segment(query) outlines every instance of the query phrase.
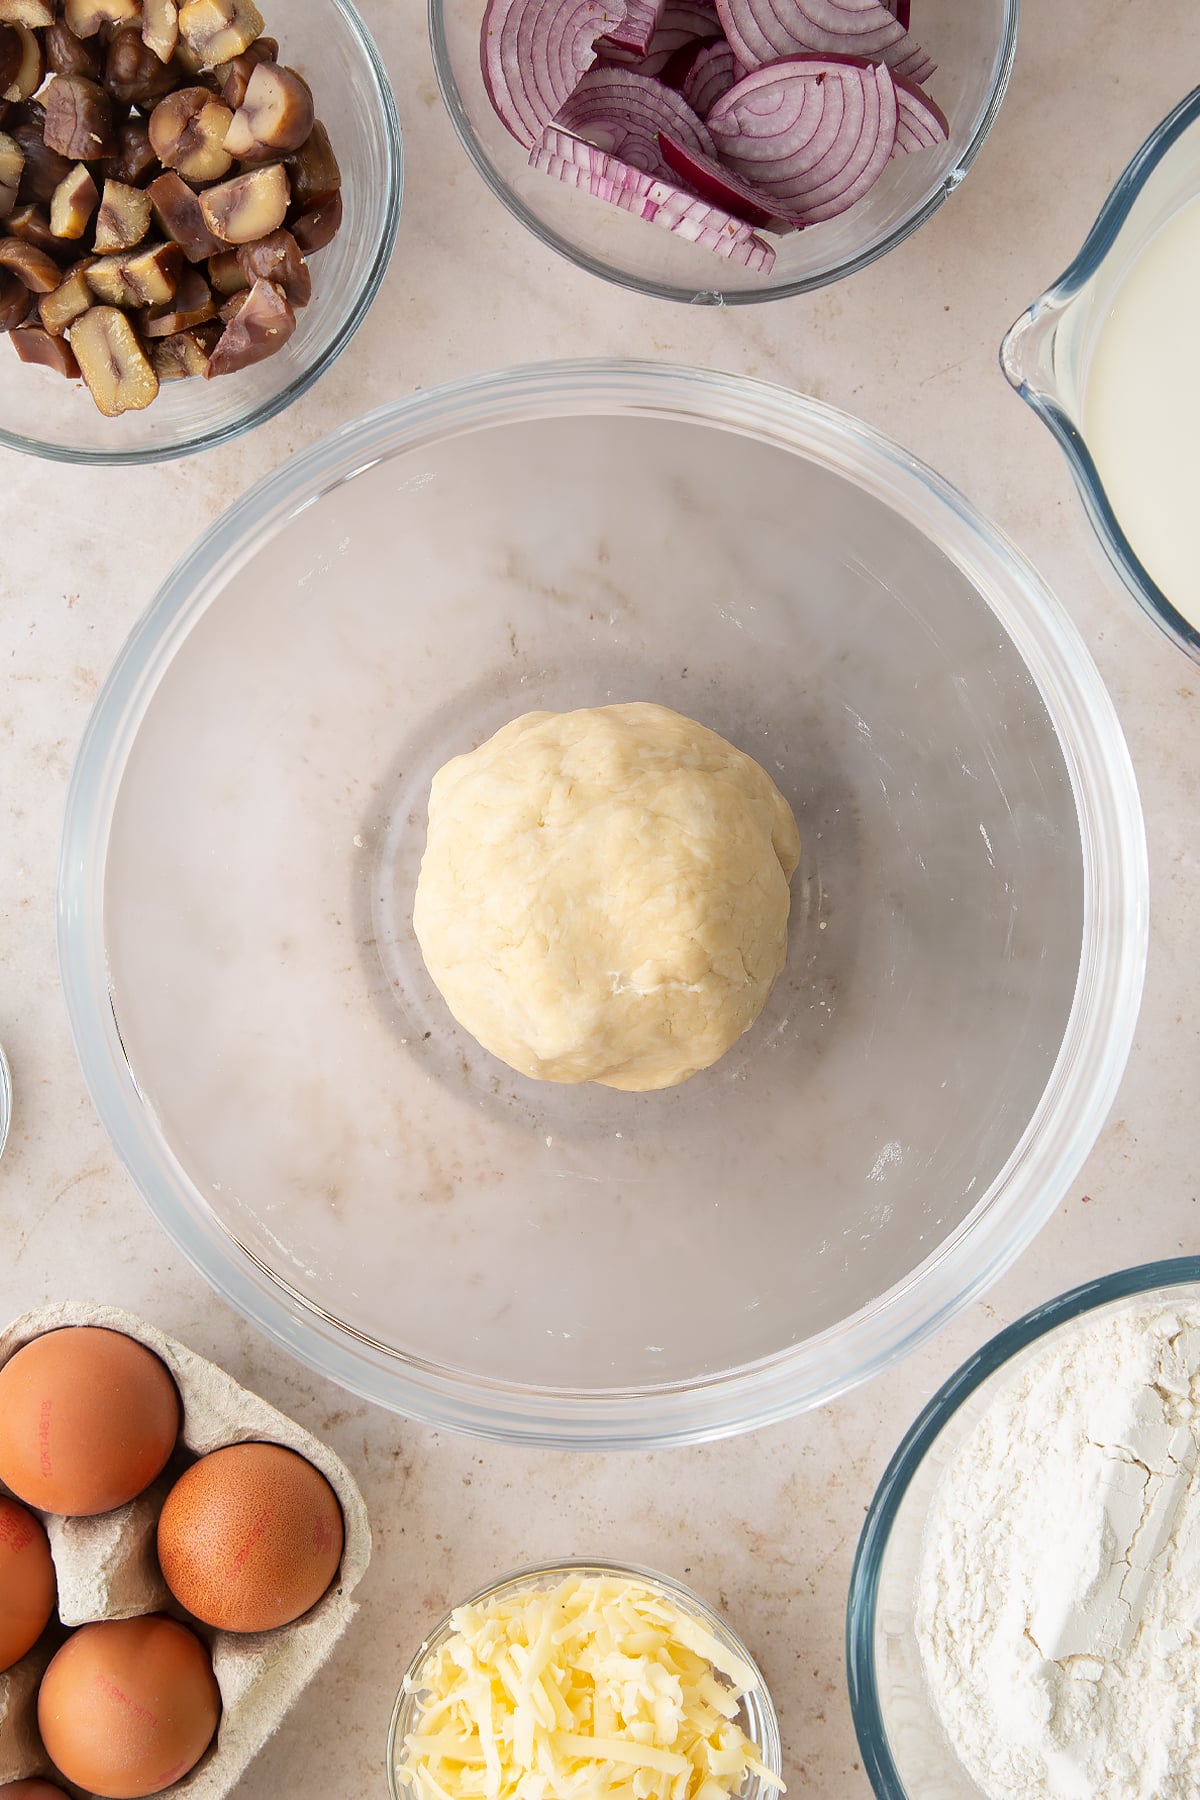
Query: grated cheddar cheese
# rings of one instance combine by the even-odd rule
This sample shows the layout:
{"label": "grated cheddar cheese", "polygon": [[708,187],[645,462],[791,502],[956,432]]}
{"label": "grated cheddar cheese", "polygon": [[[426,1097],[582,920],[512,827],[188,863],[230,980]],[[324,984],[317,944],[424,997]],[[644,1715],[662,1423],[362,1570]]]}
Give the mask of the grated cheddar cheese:
{"label": "grated cheddar cheese", "polygon": [[605,1574],[570,1576],[550,1591],[528,1589],[455,1610],[449,1634],[408,1685],[420,1700],[414,1728],[404,1740],[402,1773],[418,1800],[731,1800],[751,1772],[782,1793],[783,1782],[763,1765],[737,1721],[740,1698],[758,1684],[754,1671],[668,1596],[630,1577]]}

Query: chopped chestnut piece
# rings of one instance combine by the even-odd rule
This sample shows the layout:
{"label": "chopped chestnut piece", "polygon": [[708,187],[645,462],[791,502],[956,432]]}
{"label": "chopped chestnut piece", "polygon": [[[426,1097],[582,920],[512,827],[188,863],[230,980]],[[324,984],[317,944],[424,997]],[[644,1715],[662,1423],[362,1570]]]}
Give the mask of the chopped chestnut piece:
{"label": "chopped chestnut piece", "polygon": [[35,245],[12,236],[0,240],[0,268],[9,270],[18,277],[28,291],[37,294],[45,294],[57,287],[61,280],[61,271],[49,255]]}
{"label": "chopped chestnut piece", "polygon": [[171,336],[180,331],[202,324],[216,317],[217,309],[208,285],[198,270],[189,267],[182,275],[173,299],[164,305],[153,307],[140,315],[138,323],[143,338],[148,339]]}
{"label": "chopped chestnut piece", "polygon": [[311,274],[294,236],[286,229],[278,229],[260,239],[241,247],[235,255],[250,284],[259,279],[269,280],[279,287],[293,307],[303,307],[309,303],[312,289]]}
{"label": "chopped chestnut piece", "polygon": [[46,146],[39,125],[32,123],[22,123],[12,129],[11,135],[18,144],[24,156],[24,164],[19,191],[19,200],[48,205],[56,188],[71,173],[72,163]]}
{"label": "chopped chestnut piece", "polygon": [[115,417],[129,410],[141,410],[152,402],[158,392],[158,379],[141,346],[129,319],[117,309],[98,305],[82,315],[72,327],[71,342],[81,373],[99,410],[106,416]]}
{"label": "chopped chestnut piece", "polygon": [[310,210],[340,190],[341,180],[340,169],[324,125],[318,119],[302,147],[286,159],[294,203],[303,211]]}
{"label": "chopped chestnut piece", "polygon": [[10,28],[16,33],[20,46],[20,58],[15,74],[0,92],[0,100],[17,103],[28,100],[40,87],[45,75],[45,59],[41,41],[28,26],[17,24]]}
{"label": "chopped chestnut piece", "polygon": [[16,275],[0,268],[0,332],[9,332],[22,323],[28,311],[29,291]]}
{"label": "chopped chestnut piece", "polygon": [[95,81],[101,79],[101,59],[98,47],[80,40],[61,19],[55,21],[46,32],[44,42],[46,68],[49,73],[67,75],[79,75]]}
{"label": "chopped chestnut piece", "polygon": [[306,82],[292,70],[272,62],[262,62],[251,73],[243,102],[234,116],[225,140],[225,149],[239,161],[263,161],[281,153],[297,151],[308,141],[316,119],[312,96]]}
{"label": "chopped chestnut piece", "polygon": [[237,253],[231,250],[223,250],[208,258],[208,278],[213,291],[224,296],[229,296],[248,289],[250,284],[238,259]]}
{"label": "chopped chestnut piece", "polygon": [[143,42],[163,64],[170,62],[175,53],[178,42],[178,12],[176,0],[142,0],[142,21],[141,30]]}
{"label": "chopped chestnut piece", "polygon": [[83,236],[99,198],[95,183],[87,167],[78,162],[51,197],[49,222],[51,231],[56,238],[75,240]]}
{"label": "chopped chestnut piece", "polygon": [[38,309],[43,328],[53,335],[61,335],[86,311],[94,304],[94,296],[86,278],[88,262],[84,261],[74,266],[55,289],[38,299]]}
{"label": "chopped chestnut piece", "polygon": [[57,238],[51,229],[48,211],[43,207],[30,203],[19,206],[8,217],[6,224],[9,235],[30,243],[53,258],[57,258],[65,251],[70,252],[72,245]]}
{"label": "chopped chestnut piece", "polygon": [[13,346],[21,362],[46,366],[69,379],[78,379],[80,375],[79,367],[71,346],[64,337],[51,335],[39,326],[27,325],[11,334]]}
{"label": "chopped chestnut piece", "polygon": [[173,298],[182,272],[182,255],[177,245],[167,244],[144,250],[99,258],[87,269],[87,279],[94,293],[106,304],[116,306],[151,306],[164,304]]}
{"label": "chopped chestnut piece", "polygon": [[145,191],[153,207],[155,215],[165,235],[180,246],[186,259],[192,263],[199,263],[217,252],[222,247],[205,226],[197,195],[174,171],[166,171],[149,184]]}
{"label": "chopped chestnut piece", "polygon": [[16,206],[25,157],[17,140],[0,131],[0,219],[7,217]]}
{"label": "chopped chestnut piece", "polygon": [[14,28],[5,24],[0,24],[0,95],[4,95],[17,78],[24,55],[24,46],[21,38]]}
{"label": "chopped chestnut piece", "polygon": [[149,127],[151,144],[161,162],[191,182],[207,182],[217,180],[229,170],[232,160],[222,146],[232,118],[230,110],[205,87],[194,86],[179,89],[158,102],[150,116]]}
{"label": "chopped chestnut piece", "polygon": [[140,13],[139,0],[64,0],[63,15],[67,27],[77,38],[84,39],[94,36],[106,25],[118,25],[136,19]]}
{"label": "chopped chestnut piece", "polygon": [[111,178],[133,186],[138,186],[161,167],[150,140],[148,124],[142,119],[132,118],[119,126],[116,134],[117,146],[115,154],[105,160],[108,166],[106,172]]}
{"label": "chopped chestnut piece", "polygon": [[290,194],[287,176],[282,164],[274,163],[253,168],[201,193],[199,197],[202,215],[209,230],[227,244],[242,245],[264,236],[281,226],[286,215]]}
{"label": "chopped chestnut piece", "polygon": [[262,61],[276,61],[278,56],[278,45],[275,39],[263,36],[255,40],[246,51],[228,63],[220,65],[212,72],[221,84],[221,98],[233,109],[238,108],[244,99],[246,87],[254,68]]}
{"label": "chopped chestnut piece", "polygon": [[230,322],[211,355],[206,373],[210,378],[243,369],[274,354],[294,332],[296,323],[295,314],[282,292],[269,281],[257,280],[235,318]]}
{"label": "chopped chestnut piece", "polygon": [[142,242],[150,228],[151,200],[148,192],[109,178],[105,182],[96,223],[94,247],[98,255],[131,249]]}
{"label": "chopped chestnut piece", "polygon": [[113,131],[111,99],[98,84],[79,76],[54,76],[46,93],[46,115],[43,136],[48,148],[70,159],[87,160],[108,156],[116,147]]}
{"label": "chopped chestnut piece", "polygon": [[219,308],[219,317],[223,324],[227,325],[236,319],[248,299],[249,288],[246,288],[229,296]]}
{"label": "chopped chestnut piece", "polygon": [[165,338],[152,340],[145,345],[159,382],[199,375],[206,375],[211,352],[221,334],[221,326],[213,325],[186,330]]}
{"label": "chopped chestnut piece", "polygon": [[0,22],[11,25],[20,25],[32,30],[40,30],[50,27],[54,21],[54,9],[53,0],[0,0]]}
{"label": "chopped chestnut piece", "polygon": [[134,24],[117,29],[110,40],[105,61],[104,84],[111,96],[120,103],[144,107],[160,99],[179,85],[180,72],[161,61],[152,49],[145,44],[138,26]]}
{"label": "chopped chestnut piece", "polygon": [[262,34],[264,20],[252,0],[186,0],[179,13],[180,36],[204,69],[228,62],[245,51]]}
{"label": "chopped chestnut piece", "polygon": [[317,205],[298,215],[292,222],[291,230],[301,250],[307,255],[327,246],[336,234],[342,222],[342,204],[340,192],[335,192]]}

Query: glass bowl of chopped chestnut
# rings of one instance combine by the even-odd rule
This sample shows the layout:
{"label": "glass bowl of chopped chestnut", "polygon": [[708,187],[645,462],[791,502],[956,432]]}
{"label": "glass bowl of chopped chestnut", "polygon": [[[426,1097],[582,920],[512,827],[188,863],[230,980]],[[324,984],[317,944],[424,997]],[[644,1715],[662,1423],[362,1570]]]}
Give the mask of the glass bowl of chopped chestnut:
{"label": "glass bowl of chopped chestnut", "polygon": [[387,74],[366,28],[347,0],[312,0],[273,19],[252,0],[9,0],[0,10],[0,341],[0,443],[57,460],[94,463],[158,461],[218,445],[281,411],[309,387],[349,342],[379,289],[395,239],[403,187],[400,127]]}

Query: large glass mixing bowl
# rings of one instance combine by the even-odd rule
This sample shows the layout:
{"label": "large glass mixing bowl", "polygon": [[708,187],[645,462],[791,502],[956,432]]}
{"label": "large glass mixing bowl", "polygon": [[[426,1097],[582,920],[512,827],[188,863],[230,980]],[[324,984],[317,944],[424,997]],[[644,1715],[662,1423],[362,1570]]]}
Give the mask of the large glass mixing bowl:
{"label": "large glass mixing bowl", "polygon": [[[576,363],[515,370],[436,388],[353,423],[290,461],[231,508],[175,570],[118,658],[85,734],[69,797],[58,904],[64,988],[87,1084],[120,1156],[163,1226],[224,1296],[302,1359],[360,1394],[414,1416],[499,1437],[592,1447],[701,1438],[776,1419],[837,1394],[907,1351],[995,1278],[1049,1215],[1083,1162],[1113,1097],[1135,1026],[1147,936],[1147,868],[1136,785],[1112,706],[1075,630],[1027,564],[953,490],[894,446],[838,412],[767,385],[678,367]],[[409,922],[432,773],[520,712],[631,699],[663,702],[703,721],[760,759],[794,805],[802,837],[786,970],[756,1026],[719,1064],[675,1090],[646,1095],[536,1083],[512,1073],[456,1027],[426,975]]]}

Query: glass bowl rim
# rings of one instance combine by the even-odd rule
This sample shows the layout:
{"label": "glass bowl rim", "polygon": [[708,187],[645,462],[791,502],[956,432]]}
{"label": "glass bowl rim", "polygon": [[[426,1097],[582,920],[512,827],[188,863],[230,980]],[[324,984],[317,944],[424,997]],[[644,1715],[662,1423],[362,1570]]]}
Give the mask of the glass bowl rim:
{"label": "glass bowl rim", "polygon": [[864,1765],[878,1800],[918,1800],[903,1783],[890,1750],[880,1702],[874,1651],[874,1626],[880,1568],[903,1500],[928,1451],[964,1403],[1015,1356],[1057,1328],[1086,1313],[1142,1293],[1200,1282],[1200,1256],[1180,1256],[1138,1265],[1087,1280],[1038,1305],[1001,1330],[970,1355],[934,1393],[901,1440],[876,1488],[860,1533],[849,1584],[845,1633],[847,1680],[852,1718]]}
{"label": "glass bowl rim", "polygon": [[325,374],[356,334],[380,289],[395,248],[404,189],[404,160],[402,131],[392,85],[374,38],[352,0],[322,0],[342,16],[363,55],[380,103],[378,121],[387,169],[384,219],[376,251],[352,305],[338,332],[317,359],[274,396],[252,410],[192,436],[133,448],[89,448],[68,446],[25,436],[0,425],[0,447],[61,464],[98,467],[155,465],[220,447],[278,416],[303,395]]}
{"label": "glass bowl rim", "polygon": [[782,1747],[777,1711],[759,1664],[731,1624],[709,1601],[681,1580],[648,1566],[600,1557],[582,1556],[554,1559],[523,1566],[500,1575],[448,1609],[426,1635],[403,1675],[390,1720],[387,1744],[387,1771],[391,1800],[404,1800],[396,1774],[396,1750],[403,1723],[405,1729],[414,1691],[409,1689],[433,1649],[451,1635],[454,1613],[462,1607],[480,1605],[498,1597],[558,1577],[608,1575],[628,1577],[660,1590],[692,1612],[745,1662],[756,1678],[756,1687],[750,1691],[762,1713],[765,1742],[753,1744],[762,1762],[774,1774],[782,1778]]}
{"label": "glass bowl rim", "polygon": [[[59,965],[68,1017],[85,1081],[110,1141],[161,1227],[220,1294],[297,1359],[362,1397],[427,1423],[501,1441],[593,1450],[707,1440],[781,1420],[858,1385],[922,1342],[994,1281],[1031,1239],[1082,1165],[1113,1100],[1132,1040],[1144,976],[1148,931],[1148,855],[1136,781],[1113,704],[1073,622],[1018,551],[941,476],[852,416],[772,384],[685,365],[596,361],[532,365],[460,379],[385,405],[297,453],[243,494],[205,531],[174,569],[113,662],[82,736],[65,805],[57,903]],[[158,681],[196,619],[232,572],[293,515],[387,455],[490,426],[590,412],[687,420],[808,456],[903,514],[983,595],[999,585],[996,613],[1043,698],[1067,766],[1081,836],[1084,912],[1076,995],[1047,1088],[1006,1165],[956,1230],[886,1292],[824,1332],[748,1365],[674,1383],[620,1390],[535,1387],[436,1365],[380,1344],[300,1294],[199,1205],[140,1095],[123,1050],[110,999],[103,929],[107,835],[125,762]]]}
{"label": "glass bowl rim", "polygon": [[791,298],[820,289],[866,268],[914,234],[959,186],[976,159],[994,125],[1010,81],[1016,51],[1021,0],[1003,0],[1005,14],[991,91],[974,132],[953,167],[930,193],[883,238],[819,273],[789,281],[746,290],[697,289],[635,275],[603,261],[542,222],[524,203],[492,163],[472,126],[455,77],[445,29],[445,0],[428,0],[427,23],[436,79],[445,109],[468,159],[494,197],[544,245],[594,276],[646,296],[685,304],[744,305]]}
{"label": "glass bowl rim", "polygon": [[1099,268],[1151,176],[1177,140],[1200,119],[1200,85],[1185,96],[1145,139],[1109,192],[1078,253],[1063,272],[1016,320],[1002,340],[999,355],[1005,377],[1054,437],[1063,452],[1090,521],[1107,556],[1133,598],[1179,648],[1200,662],[1200,628],[1177,610],[1144,567],[1116,517],[1079,424],[1065,410],[1054,393],[1032,383],[1016,366],[1011,353],[1025,331],[1061,313]]}

